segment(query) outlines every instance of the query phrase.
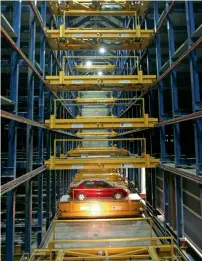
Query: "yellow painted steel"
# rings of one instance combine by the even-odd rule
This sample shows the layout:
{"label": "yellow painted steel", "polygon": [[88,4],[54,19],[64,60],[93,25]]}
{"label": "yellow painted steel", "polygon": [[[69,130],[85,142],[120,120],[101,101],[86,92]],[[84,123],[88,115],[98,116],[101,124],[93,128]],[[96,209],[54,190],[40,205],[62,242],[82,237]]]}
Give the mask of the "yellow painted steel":
{"label": "yellow painted steel", "polygon": [[112,173],[114,172],[110,173],[111,172],[107,173],[92,173],[86,172],[88,173],[78,173],[74,176],[73,183],[77,183],[82,180],[88,178],[103,178],[109,181],[120,182],[118,181],[123,181],[123,180],[122,176],[118,173]]}
{"label": "yellow painted steel", "polygon": [[[122,1],[124,0],[99,0],[93,3],[93,1],[81,0],[74,1],[72,0],[65,3],[60,4],[59,1],[57,1],[51,0],[53,1],[49,1],[49,5],[53,14],[61,16],[65,14],[67,16],[109,16],[107,15],[114,16],[135,16],[133,15],[143,16],[148,6],[149,1],[136,1],[136,2],[132,4],[132,0]],[[109,6],[116,4],[120,5],[121,9],[121,10],[111,10],[102,11],[101,9],[104,4],[106,4]]]}
{"label": "yellow painted steel", "polygon": [[[95,64],[94,60],[97,60],[96,64],[98,61],[104,60],[106,65],[109,65],[111,67],[113,66],[115,70],[116,66],[111,64],[112,63],[107,63],[106,60],[110,59],[114,59],[114,60],[126,58],[134,59],[136,60],[136,64],[135,65],[138,71],[140,70],[139,63],[139,56],[113,56],[109,55],[105,56],[99,55],[98,57],[97,55],[93,56],[75,56],[71,55],[73,56],[63,56],[62,59],[63,69],[64,71],[65,61],[65,60],[72,59],[77,59],[87,61],[91,61],[92,59],[92,64],[91,66],[85,66],[86,69],[91,70],[92,65],[94,65]],[[80,65],[76,66],[79,68],[80,68]],[[103,65],[101,69],[105,68],[104,67]],[[84,66],[83,62],[82,65]]]}
{"label": "yellow painted steel", "polygon": [[121,89],[130,90],[139,90],[144,91],[151,87],[153,83],[156,79],[156,75],[143,75],[141,70],[138,73],[138,75],[73,75],[75,76],[69,75],[64,75],[64,71],[60,71],[58,76],[46,76],[46,81],[49,87],[53,91],[57,91],[57,92],[73,90],[113,90],[114,87],[117,90]]}
{"label": "yellow painted steel", "polygon": [[72,183],[75,184],[84,179],[89,178],[97,178],[104,179],[108,181],[113,182],[126,187],[129,187],[129,185],[127,181],[123,180],[123,177],[118,173],[101,173],[97,174],[91,173],[80,173],[75,175],[73,180]]}
{"label": "yellow painted steel", "polygon": [[130,156],[126,157],[94,158],[56,158],[53,156],[50,157],[50,159],[45,161],[45,165],[49,170],[80,169],[100,169],[104,168],[108,169],[117,168],[156,168],[159,164],[160,160],[158,159],[153,158],[148,154],[144,154],[140,157]]}
{"label": "yellow painted steel", "polygon": [[100,62],[92,62],[92,64],[93,65],[89,66],[83,63],[80,64],[75,66],[75,69],[79,72],[100,72],[98,71],[105,72],[111,72],[115,71],[116,67],[117,66],[110,64],[112,63]]}
{"label": "yellow painted steel", "polygon": [[141,204],[140,200],[131,200],[115,201],[109,199],[106,201],[99,201],[97,200],[81,202],[74,201],[66,202],[60,202],[59,205],[59,217],[62,218],[73,218],[96,217],[94,218],[101,217],[119,217],[136,216],[140,216],[141,214],[141,208],[142,204]]}
{"label": "yellow painted steel", "polygon": [[[74,99],[63,99],[65,98],[58,99],[54,99],[54,114],[56,111],[56,103],[59,102],[67,101],[68,102],[76,102],[78,104],[86,104],[84,105],[93,104],[109,104],[111,105],[119,101],[120,102],[126,102],[139,101],[141,102],[143,114],[144,114],[144,98],[113,98],[115,97],[107,98],[82,98],[78,97]],[[70,104],[73,105],[73,103]]]}
{"label": "yellow painted steel", "polygon": [[[110,105],[122,105],[126,106],[130,104],[130,103],[134,101],[138,102],[133,105],[138,106],[139,106],[138,110],[137,114],[138,112],[139,117],[144,117],[145,113],[145,107],[144,98],[122,98],[118,99],[112,98],[81,98],[77,97],[76,99],[63,99],[65,98],[58,99],[54,99],[54,114],[56,118],[57,106],[57,102],[59,102],[64,105],[70,106],[89,105],[93,105],[98,106],[96,105],[104,104],[105,106]],[[119,103],[117,102],[121,102],[121,104]]]}
{"label": "yellow painted steel", "polygon": [[[127,141],[136,142],[137,145],[139,145],[140,152],[143,154],[146,154],[146,139],[144,138],[112,138],[110,139],[102,138],[98,140],[100,141],[98,142],[105,141],[112,143],[110,144],[115,148],[111,148],[114,150],[117,145],[116,143],[118,142]],[[81,139],[83,140],[77,139],[54,139],[54,156],[56,159],[56,152],[57,144],[60,143],[63,145],[68,142],[74,144],[74,146],[78,146],[80,150],[81,152],[82,150],[82,146],[83,142],[93,143],[92,144],[96,141],[92,139]],[[94,155],[96,155],[95,148],[96,147],[88,147],[88,150],[94,152]],[[104,148],[101,146],[99,147],[97,147],[97,151],[100,151],[105,150],[106,152],[106,148]],[[110,147],[108,147],[109,149],[110,151]],[[83,149],[86,150],[86,148]]]}
{"label": "yellow painted steel", "polygon": [[116,59],[126,58],[137,59],[135,60],[139,61],[139,56],[129,55],[103,55],[87,56],[83,56],[79,55],[75,56],[73,55],[69,55],[71,56],[63,56],[62,58],[63,62],[63,66],[66,59],[78,59],[89,60],[87,61],[92,60],[99,60]]}
{"label": "yellow painted steel", "polygon": [[[58,158],[56,155],[56,148],[58,142],[62,143],[62,147],[67,142],[72,142],[76,144],[74,145],[80,144],[83,140],[84,142],[88,141],[95,142],[91,139],[78,140],[76,139],[54,139],[54,156],[51,156],[49,160],[45,161],[46,167],[51,170],[56,169],[54,170],[65,169],[108,169],[131,168],[143,168],[141,167],[149,168],[153,168],[157,167],[159,163],[159,159],[154,159],[148,154],[146,154],[146,138],[123,138],[121,139],[99,139],[99,141],[111,141],[112,145],[118,141],[135,141],[139,143],[139,147],[141,154],[139,155],[121,156],[99,157],[87,157],[83,158],[77,157],[68,157],[62,154]],[[96,152],[99,154],[99,151]]]}
{"label": "yellow painted steel", "polygon": [[114,146],[110,147],[78,147],[67,152],[67,155],[70,157],[80,157],[85,155],[90,156],[94,155],[99,156],[107,155],[120,156],[128,156],[129,154],[128,150],[122,149],[122,148],[120,149]]}
{"label": "yellow painted steel", "polygon": [[[114,260],[118,261],[139,260],[155,260],[153,261],[161,260],[170,261],[179,260],[183,261],[187,259],[174,243],[173,238],[171,237],[156,237],[152,235],[152,219],[150,218],[111,218],[94,218],[97,216],[93,213],[98,211],[98,206],[94,207],[89,203],[85,208],[89,207],[91,219],[79,219],[57,220],[52,220],[52,231],[53,235],[51,240],[48,243],[48,247],[46,248],[35,249],[30,257],[30,261],[42,260],[49,261],[56,260],[60,261],[67,260],[76,260],[80,261],[87,260]],[[144,221],[150,223],[149,233],[149,237],[119,238],[85,239],[81,239],[77,240],[73,239],[61,240],[56,239],[57,224],[81,224],[100,222],[118,222],[116,221],[127,222],[140,222]],[[87,247],[79,247],[82,244],[85,246],[86,242],[91,245]],[[122,242],[126,242],[126,246],[122,246]],[[77,245],[79,246],[73,248],[72,244]],[[73,209],[66,209],[71,213]],[[118,212],[120,211],[113,209],[114,213]],[[105,245],[110,242],[110,247]],[[77,205],[75,201],[72,205]],[[84,202],[80,203],[80,204],[84,206]],[[81,210],[77,211],[81,213]],[[67,205],[67,203],[63,202]]]}
{"label": "yellow painted steel", "polygon": [[81,174],[90,174],[94,173],[95,174],[99,174],[104,173],[102,174],[112,173],[116,173],[114,174],[118,173],[117,170],[113,169],[106,169],[96,170],[90,169],[87,169],[83,170],[78,170],[78,172],[76,173]]}
{"label": "yellow painted steel", "polygon": [[56,119],[54,115],[51,115],[51,116],[50,120],[45,120],[45,124],[46,124],[48,128],[53,129],[124,129],[145,128],[154,128],[155,124],[155,123],[159,122],[157,118],[149,118],[148,114],[144,114],[144,117],[140,118],[120,118],[113,116],[106,116],[100,117],[96,116],[96,117],[91,116],[87,117],[83,117],[77,116],[76,118],[72,119]]}
{"label": "yellow painted steel", "polygon": [[104,136],[111,137],[115,137],[117,134],[118,133],[114,131],[110,132],[81,132],[79,131],[75,134],[79,137],[92,136],[102,137]]}
{"label": "yellow painted steel", "polygon": [[[144,50],[150,41],[151,37],[153,37],[154,31],[150,30],[141,29],[140,25],[136,25],[136,30],[120,29],[79,29],[71,28],[65,29],[64,23],[59,29],[50,30],[46,30],[46,36],[49,43],[54,50],[66,50],[68,49],[73,50],[92,49],[96,49],[101,46],[101,41],[108,40],[113,40],[118,41],[119,45],[115,44],[107,45],[107,49],[113,50],[117,49],[134,50]],[[89,41],[90,39],[95,41]],[[105,45],[102,44],[103,48]]]}
{"label": "yellow painted steel", "polygon": [[[158,261],[155,259],[153,259],[151,254],[149,250],[154,248],[154,251],[158,253],[158,260],[170,261],[171,260],[179,260],[174,254],[172,250],[175,247],[169,244],[161,245],[153,246],[155,245],[147,245],[145,242],[144,245],[136,245],[129,247],[116,246],[114,247],[99,247],[93,248],[95,247],[87,248],[67,248],[61,249],[55,248],[51,249],[54,254],[51,253],[49,249],[35,249],[31,256],[30,261],[42,260],[47,261],[53,260],[59,261],[68,260],[72,261],[74,260],[78,261],[89,260],[101,260],[99,261],[108,260],[124,261],[133,260],[151,260]],[[101,255],[98,253],[104,253]],[[183,258],[182,260],[188,260]]]}
{"label": "yellow painted steel", "polygon": [[[104,254],[100,255],[98,253],[100,249],[96,247],[96,248],[90,247],[86,252],[87,248],[77,248],[77,250],[73,249],[68,249],[70,250],[63,249],[65,258],[65,260],[81,260],[81,261],[85,259],[90,260],[103,260],[104,256],[109,260],[128,260],[139,259],[137,260],[145,259],[147,260],[151,258],[152,260],[156,261],[155,257],[160,258],[157,260],[170,260],[175,261],[173,237],[146,237],[144,238],[127,238],[111,239],[85,240],[53,240],[49,242],[48,247],[51,252],[56,250],[56,244],[64,244],[68,245],[68,243],[92,243],[96,243],[101,242],[99,243],[105,242],[103,243],[112,242],[134,242],[133,246],[123,247],[119,246],[115,247],[110,247],[105,248]],[[158,240],[170,241],[170,244],[166,244],[162,245]],[[144,243],[140,244],[136,244],[134,243],[139,241]],[[146,243],[146,245],[144,241],[151,242],[150,244]],[[50,260],[52,260],[52,256],[50,254]],[[62,250],[59,247],[58,250]],[[154,258],[154,253],[156,254]],[[69,254],[69,258],[67,257]]]}

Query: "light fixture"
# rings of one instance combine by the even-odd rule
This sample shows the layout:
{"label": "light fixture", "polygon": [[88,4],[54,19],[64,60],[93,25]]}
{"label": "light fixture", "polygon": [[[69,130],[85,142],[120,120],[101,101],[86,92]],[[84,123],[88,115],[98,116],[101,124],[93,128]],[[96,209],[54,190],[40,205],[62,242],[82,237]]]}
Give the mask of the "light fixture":
{"label": "light fixture", "polygon": [[100,71],[99,70],[98,75],[102,75],[104,74]]}
{"label": "light fixture", "polygon": [[106,52],[105,48],[101,47],[99,51],[100,53],[104,54]]}
{"label": "light fixture", "polygon": [[87,61],[86,64],[86,66],[90,67],[91,65],[92,67],[92,62],[91,61]]}

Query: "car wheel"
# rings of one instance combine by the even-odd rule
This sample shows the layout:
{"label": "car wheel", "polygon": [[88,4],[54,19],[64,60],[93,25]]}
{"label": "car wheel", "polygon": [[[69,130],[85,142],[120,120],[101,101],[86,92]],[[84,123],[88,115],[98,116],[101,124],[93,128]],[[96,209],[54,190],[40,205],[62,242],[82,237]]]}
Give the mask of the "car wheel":
{"label": "car wheel", "polygon": [[86,197],[85,194],[81,193],[80,192],[77,196],[77,199],[80,201],[84,201]]}
{"label": "car wheel", "polygon": [[122,193],[118,192],[116,192],[113,197],[114,197],[115,200],[121,200],[123,197]]}

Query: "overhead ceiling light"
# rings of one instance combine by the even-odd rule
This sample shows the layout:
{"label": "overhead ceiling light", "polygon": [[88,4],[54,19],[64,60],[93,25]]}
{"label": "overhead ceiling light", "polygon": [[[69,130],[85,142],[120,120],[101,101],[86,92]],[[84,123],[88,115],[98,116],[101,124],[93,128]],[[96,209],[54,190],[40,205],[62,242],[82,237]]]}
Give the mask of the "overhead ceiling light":
{"label": "overhead ceiling light", "polygon": [[90,67],[91,65],[92,67],[92,62],[91,61],[87,61],[86,64],[86,66]]}
{"label": "overhead ceiling light", "polygon": [[102,75],[104,74],[100,71],[99,70],[98,75]]}
{"label": "overhead ceiling light", "polygon": [[106,52],[105,48],[101,47],[99,51],[100,53],[104,54]]}

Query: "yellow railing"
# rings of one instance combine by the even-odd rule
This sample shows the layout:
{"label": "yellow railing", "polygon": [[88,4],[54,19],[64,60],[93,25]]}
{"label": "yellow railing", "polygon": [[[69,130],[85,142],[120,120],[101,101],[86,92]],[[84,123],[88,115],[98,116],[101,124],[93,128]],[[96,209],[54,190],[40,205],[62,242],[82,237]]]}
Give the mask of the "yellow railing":
{"label": "yellow railing", "polygon": [[[139,146],[141,155],[145,155],[146,153],[146,138],[120,138],[116,139],[99,139],[99,142],[102,141],[112,142],[112,146],[114,146],[114,143],[118,141],[134,141],[139,142]],[[66,146],[65,145],[65,143],[69,142],[67,143],[73,142],[76,148],[77,147],[80,145],[82,145],[82,142],[94,142],[94,140],[90,139],[81,139],[83,140],[77,139],[55,139],[54,142],[54,156],[55,160],[57,158],[56,151],[57,143],[60,142],[62,143],[62,146]],[[63,147],[63,151],[64,151],[64,147]]]}
{"label": "yellow railing", "polygon": [[[140,104],[135,104],[135,106],[139,107],[140,111],[139,109],[140,118],[143,117],[144,117],[145,111],[145,105],[144,98],[122,98],[118,99],[110,98],[100,98],[93,99],[95,98],[81,99],[78,98],[74,99],[65,99],[61,98],[63,99],[54,99],[54,115],[56,120],[57,107],[57,103],[60,102],[63,106],[65,105],[70,106],[74,106],[85,105],[89,103],[90,105],[95,104],[101,104],[103,103],[105,105],[114,105],[112,104],[119,106],[118,100],[119,101],[126,101],[130,102],[135,101],[139,102],[140,100]],[[76,102],[74,103],[70,103],[64,104],[64,102],[69,102],[67,101]],[[121,105],[123,105],[125,104],[125,106],[129,104],[128,102]],[[113,101],[112,99],[114,99],[114,103]],[[98,117],[97,115],[96,118]],[[107,117],[106,115],[105,117]],[[92,117],[93,119],[93,116]]]}

